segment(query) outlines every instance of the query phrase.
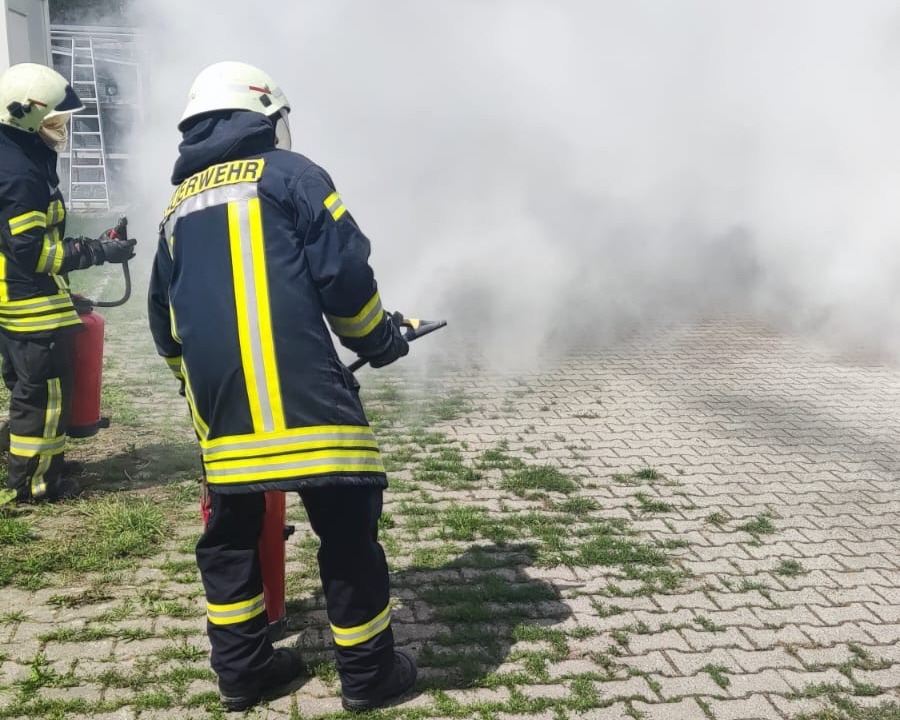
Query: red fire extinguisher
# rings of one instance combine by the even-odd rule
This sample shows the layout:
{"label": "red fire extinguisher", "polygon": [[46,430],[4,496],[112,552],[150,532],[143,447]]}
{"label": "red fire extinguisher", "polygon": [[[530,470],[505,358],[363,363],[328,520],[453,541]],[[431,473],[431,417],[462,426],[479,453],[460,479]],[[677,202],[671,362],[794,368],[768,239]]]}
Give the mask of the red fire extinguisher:
{"label": "red fire extinguisher", "polygon": [[[80,295],[73,296],[73,302],[82,322],[82,329],[73,337],[74,376],[71,417],[67,434],[72,437],[82,438],[95,435],[99,429],[110,426],[108,418],[101,417],[101,397],[104,331],[105,323],[103,317],[93,311],[95,307],[116,307],[128,302],[131,294],[131,279],[127,261],[122,266],[125,283],[124,297],[116,301],[95,301]],[[111,236],[127,239],[127,218],[121,215]]]}
{"label": "red fire extinguisher", "polygon": [[[273,642],[284,637],[287,630],[287,620],[285,598],[285,586],[286,540],[294,533],[295,527],[286,524],[286,511],[285,494],[281,491],[268,491],[264,493],[266,506],[258,547],[263,583],[264,599],[268,623],[268,636]],[[204,480],[201,497],[201,512],[205,528],[209,523],[211,508],[211,496]]]}

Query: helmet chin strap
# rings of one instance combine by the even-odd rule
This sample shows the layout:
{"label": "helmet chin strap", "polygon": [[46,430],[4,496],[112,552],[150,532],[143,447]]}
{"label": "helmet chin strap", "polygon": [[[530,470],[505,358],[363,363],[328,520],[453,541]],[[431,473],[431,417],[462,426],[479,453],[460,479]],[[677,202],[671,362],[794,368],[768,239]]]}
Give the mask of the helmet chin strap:
{"label": "helmet chin strap", "polygon": [[291,150],[292,146],[292,140],[287,111],[283,109],[279,111],[275,126],[275,143],[277,148],[284,150]]}

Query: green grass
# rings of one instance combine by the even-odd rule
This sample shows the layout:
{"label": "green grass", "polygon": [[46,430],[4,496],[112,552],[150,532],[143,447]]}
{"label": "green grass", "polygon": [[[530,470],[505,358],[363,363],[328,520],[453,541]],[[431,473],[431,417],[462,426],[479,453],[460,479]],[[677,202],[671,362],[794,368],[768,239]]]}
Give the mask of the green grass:
{"label": "green grass", "polygon": [[662,513],[671,512],[674,508],[670,503],[652,498],[646,493],[639,492],[634,496],[638,503],[638,509],[644,513]]}
{"label": "green grass", "polygon": [[730,685],[730,680],[727,675],[728,669],[720,665],[708,664],[701,669],[707,673],[718,686],[726,690]]}
{"label": "green grass", "polygon": [[715,511],[706,516],[704,520],[707,523],[719,528],[723,527],[728,523],[731,518],[725,513],[721,511]]}
{"label": "green grass", "polygon": [[26,545],[33,539],[33,532],[30,524],[15,517],[4,515],[0,515],[0,546],[12,546],[16,547]]}
{"label": "green grass", "polygon": [[150,499],[131,495],[127,497],[113,495],[77,505],[73,525],[58,535],[40,537],[30,545],[28,553],[23,553],[14,546],[0,548],[0,586],[12,584],[30,588],[40,587],[49,582],[47,575],[51,573],[81,574],[88,572],[103,572],[132,566],[137,559],[152,555],[163,539],[168,525],[165,509]]}
{"label": "green grass", "polygon": [[543,465],[526,467],[519,469],[504,477],[501,483],[501,488],[523,498],[531,491],[544,491],[568,494],[577,490],[578,486],[571,478],[552,466]]}
{"label": "green grass", "polygon": [[794,578],[807,572],[799,561],[791,559],[783,559],[774,570],[774,573],[780,576]]}
{"label": "green grass", "polygon": [[756,516],[752,519],[736,527],[739,531],[745,532],[755,537],[763,535],[775,534],[776,528],[771,519],[771,515],[764,513]]}
{"label": "green grass", "polygon": [[472,488],[481,477],[481,473],[475,469],[466,466],[459,450],[455,448],[442,448],[436,453],[430,455],[420,462],[414,473],[415,480],[434,484],[444,488],[454,490]]}

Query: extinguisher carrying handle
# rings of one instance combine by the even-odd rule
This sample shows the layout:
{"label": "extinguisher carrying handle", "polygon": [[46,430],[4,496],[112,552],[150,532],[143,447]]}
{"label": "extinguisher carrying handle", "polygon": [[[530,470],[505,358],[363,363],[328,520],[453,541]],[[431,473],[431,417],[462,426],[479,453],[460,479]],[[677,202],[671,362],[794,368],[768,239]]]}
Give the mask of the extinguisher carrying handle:
{"label": "extinguisher carrying handle", "polygon": [[[91,301],[91,304],[96,307],[109,308],[118,307],[125,304],[130,299],[132,291],[132,286],[128,261],[121,263],[125,285],[124,294],[119,300],[113,301]],[[128,221],[127,216],[120,216],[114,229],[110,231],[110,236],[116,238],[128,239],[127,229]]]}

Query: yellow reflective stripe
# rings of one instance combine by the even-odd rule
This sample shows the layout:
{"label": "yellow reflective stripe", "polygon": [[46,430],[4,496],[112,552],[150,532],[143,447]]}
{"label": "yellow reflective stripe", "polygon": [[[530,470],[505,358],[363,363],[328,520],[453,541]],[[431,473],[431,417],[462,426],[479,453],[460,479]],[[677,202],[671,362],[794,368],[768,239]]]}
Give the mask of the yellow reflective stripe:
{"label": "yellow reflective stripe", "polygon": [[[62,408],[62,399],[61,382],[59,378],[52,378],[47,380],[47,406],[45,411],[44,432],[44,438],[49,441],[56,440]],[[46,493],[46,486],[44,477],[51,464],[52,457],[56,453],[40,453],[40,459],[31,480],[31,493],[34,498],[40,497]]]}
{"label": "yellow reflective stripe", "polygon": [[266,391],[268,395],[272,419],[272,429],[276,431],[285,429],[286,425],[276,360],[264,248],[260,199],[256,198],[248,201],[250,240],[252,249],[253,267],[257,305],[259,331]]}
{"label": "yellow reflective stripe", "polygon": [[374,330],[382,320],[384,314],[379,293],[376,291],[373,296],[355,316],[349,318],[330,315],[327,316],[329,323],[336,334],[346,338],[359,338],[364,337]]}
{"label": "yellow reflective stripe", "polygon": [[181,339],[178,334],[177,327],[177,323],[174,308],[172,304],[170,298],[169,303],[170,325],[170,332],[172,337],[177,343],[182,344]]}
{"label": "yellow reflective stripe", "polygon": [[372,620],[359,626],[344,628],[331,624],[334,640],[337,645],[344,647],[354,646],[366,642],[382,632],[390,625],[390,602],[387,607]]}
{"label": "yellow reflective stripe", "polygon": [[63,204],[60,200],[56,200],[50,203],[46,216],[47,220],[47,225],[50,226],[59,224],[65,219],[65,210]]}
{"label": "yellow reflective stripe", "polygon": [[36,227],[47,228],[47,217],[45,213],[37,211],[31,211],[9,219],[9,227],[12,235],[18,235]]}
{"label": "yellow reflective stripe", "polygon": [[269,455],[330,448],[355,448],[373,450],[379,450],[372,430],[367,426],[313,426],[276,432],[221,437],[200,444],[205,461],[212,462],[233,459],[241,459],[261,455]]}
{"label": "yellow reflective stripe", "polygon": [[7,314],[13,313],[20,314],[30,311],[42,310],[51,308],[72,307],[71,297],[67,294],[60,294],[48,296],[42,296],[20,300],[12,300],[4,302],[0,307],[0,312]]}
{"label": "yellow reflective stripe", "polygon": [[254,432],[266,432],[285,428],[285,422],[275,355],[267,283],[260,203],[258,197],[242,202],[232,202],[228,204],[229,229],[235,301],[242,366]]}
{"label": "yellow reflective stripe", "polygon": [[0,309],[0,327],[13,332],[35,332],[77,325],[82,322],[73,308],[29,317],[6,316],[4,312]]}
{"label": "yellow reflective stripe", "polygon": [[165,357],[165,361],[177,379],[181,380],[184,376],[182,370],[182,356],[178,356],[174,357]]}
{"label": "yellow reflective stripe", "polygon": [[65,444],[65,436],[45,437],[33,437],[10,434],[10,453],[22,457],[33,457],[44,454],[55,455],[63,452]]}
{"label": "yellow reflective stripe", "polygon": [[267,457],[263,457],[215,462],[204,462],[207,481],[212,484],[225,484],[284,479],[332,474],[384,473],[384,468],[379,451],[372,450],[350,450],[328,449]]}
{"label": "yellow reflective stripe", "polygon": [[184,376],[185,388],[185,395],[191,414],[192,423],[198,438],[200,439],[201,443],[205,441],[209,434],[209,429],[207,423],[205,422],[197,409],[195,400],[186,365],[182,361],[182,372]]}
{"label": "yellow reflective stripe", "polygon": [[0,303],[7,303],[9,300],[9,292],[8,283],[6,279],[6,269],[7,263],[6,256],[0,253]]}
{"label": "yellow reflective stripe", "polygon": [[262,410],[258,389],[257,371],[252,353],[250,323],[248,308],[248,294],[245,280],[247,272],[245,265],[241,226],[241,203],[231,202],[228,206],[228,218],[235,301],[238,329],[239,342],[251,416],[254,430],[260,432],[263,428]]}
{"label": "yellow reflective stripe", "polygon": [[325,199],[323,204],[330,213],[335,221],[339,220],[346,211],[346,209],[338,192],[334,192]]}
{"label": "yellow reflective stripe", "polygon": [[260,594],[248,600],[230,604],[216,604],[207,602],[207,618],[212,624],[221,625],[237,624],[251,619],[265,612],[264,594]]}
{"label": "yellow reflective stripe", "polygon": [[58,239],[59,231],[52,231],[54,232],[45,234],[42,246],[42,250],[36,268],[36,272],[51,274],[57,274],[61,269],[64,257],[64,246]]}
{"label": "yellow reflective stripe", "polygon": [[45,474],[49,468],[52,461],[52,457],[48,455],[41,455],[36,468],[30,482],[31,492],[32,498],[39,498],[46,494]]}

